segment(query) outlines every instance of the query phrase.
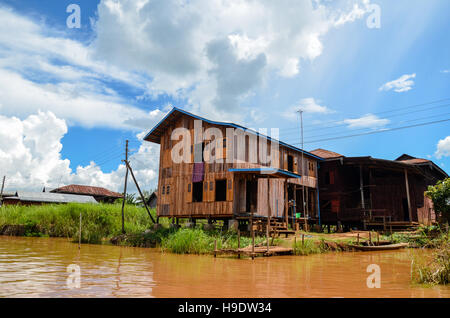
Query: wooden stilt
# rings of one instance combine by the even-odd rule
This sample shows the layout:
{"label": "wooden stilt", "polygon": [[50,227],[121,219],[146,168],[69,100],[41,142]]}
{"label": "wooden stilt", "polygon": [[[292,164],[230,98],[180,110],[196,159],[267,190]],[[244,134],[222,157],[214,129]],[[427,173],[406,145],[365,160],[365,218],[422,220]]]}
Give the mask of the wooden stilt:
{"label": "wooden stilt", "polygon": [[357,236],[357,245],[359,245],[360,235],[358,231]]}

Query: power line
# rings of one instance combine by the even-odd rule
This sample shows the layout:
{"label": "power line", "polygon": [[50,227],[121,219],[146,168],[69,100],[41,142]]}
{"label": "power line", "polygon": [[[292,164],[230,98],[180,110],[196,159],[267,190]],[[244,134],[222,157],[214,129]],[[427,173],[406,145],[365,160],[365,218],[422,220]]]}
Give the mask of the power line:
{"label": "power line", "polygon": [[[344,136],[328,138],[309,141],[305,143],[309,144],[324,141],[341,139],[359,136],[361,136],[373,134],[386,132],[399,130],[403,129],[416,127],[434,124],[450,121],[450,117],[446,119],[436,121],[428,122],[413,125],[398,127],[385,129],[369,132],[363,133]],[[298,145],[300,143],[294,143]]]}
{"label": "power line", "polygon": [[[450,106],[450,102],[449,104],[445,104],[428,108],[420,110],[404,112],[404,113],[395,114],[390,116],[385,116],[379,119],[383,119],[390,118],[401,116],[408,116],[408,115],[426,111],[443,107]],[[305,130],[306,131],[311,131],[324,130],[336,128],[349,126],[349,123],[343,120],[341,121],[337,121],[341,124],[338,125],[321,127],[313,128]],[[351,120],[353,119],[346,119],[346,121]],[[359,119],[363,117],[365,116],[358,118]]]}
{"label": "power line", "polygon": [[[429,102],[425,103],[417,104],[403,107],[391,110],[373,113],[370,114],[377,115],[384,114],[393,112],[397,112],[402,110],[414,108],[418,107],[423,106],[439,103],[441,102],[450,100],[450,98],[444,98],[446,99],[442,99]],[[316,126],[342,122],[342,120],[332,120],[334,121],[330,121],[312,124],[312,126]],[[289,128],[283,128],[279,130],[281,131],[295,130],[299,128],[295,127],[287,127]],[[357,119],[365,115],[350,115],[348,119]]]}
{"label": "power line", "polygon": [[[438,117],[450,115],[450,113],[446,113],[442,114],[439,114],[431,116],[424,117],[418,118],[413,119],[404,121],[400,121],[400,123],[404,123],[413,122],[421,120],[429,119]],[[347,131],[342,131],[340,132],[328,133],[324,134],[309,136],[307,137],[312,138],[321,137],[334,135],[339,134],[347,133]],[[359,131],[364,131],[366,130],[373,131],[374,128],[366,127],[364,128],[356,129],[352,129],[352,132]],[[291,141],[287,141],[288,144]],[[387,126],[383,127],[386,128],[386,127]]]}

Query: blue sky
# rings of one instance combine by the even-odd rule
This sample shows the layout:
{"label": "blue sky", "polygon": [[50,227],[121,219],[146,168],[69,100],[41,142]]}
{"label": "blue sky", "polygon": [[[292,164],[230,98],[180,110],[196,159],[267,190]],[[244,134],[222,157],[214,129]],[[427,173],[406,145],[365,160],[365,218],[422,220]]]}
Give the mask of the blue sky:
{"label": "blue sky", "polygon": [[[16,146],[17,155],[6,157],[13,146],[5,142],[0,148],[11,167],[0,173],[11,174],[11,186],[56,186],[61,183],[82,182],[120,188],[124,141],[128,138],[140,180],[148,188],[156,186],[158,150],[155,145],[142,144],[139,137],[156,123],[172,105],[216,120],[233,121],[254,128],[280,128],[281,140],[300,146],[297,109],[304,109],[305,149],[325,148],[350,156],[368,155],[392,160],[404,153],[433,160],[447,171],[450,163],[450,121],[395,131],[317,142],[312,141],[422,123],[450,118],[450,44],[448,33],[450,25],[450,1],[381,1],[348,0],[288,3],[283,1],[252,4],[237,0],[224,4],[218,1],[190,1],[181,6],[177,1],[34,1],[2,0],[0,4],[0,14],[7,23],[0,30],[0,75],[9,79],[4,92],[0,91],[0,114],[4,121],[15,117],[13,128],[22,133],[14,137],[23,147]],[[68,29],[66,7],[73,2],[81,7],[81,28]],[[366,22],[375,4],[380,8],[380,28],[369,28]],[[36,153],[29,140],[37,144],[44,142],[36,134],[49,141],[47,154]],[[53,162],[38,169],[35,165],[44,162]],[[49,125],[57,127],[51,134]],[[23,159],[24,165],[13,165]]]}

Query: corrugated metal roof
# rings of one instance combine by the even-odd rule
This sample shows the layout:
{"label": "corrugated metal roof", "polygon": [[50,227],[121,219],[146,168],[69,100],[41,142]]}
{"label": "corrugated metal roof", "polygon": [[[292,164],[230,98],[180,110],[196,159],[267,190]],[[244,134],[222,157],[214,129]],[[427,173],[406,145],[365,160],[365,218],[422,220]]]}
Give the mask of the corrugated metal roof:
{"label": "corrugated metal roof", "polygon": [[344,156],[338,153],[324,149],[320,148],[316,149],[309,152],[324,159],[335,158],[344,157]]}
{"label": "corrugated metal roof", "polygon": [[78,194],[95,196],[99,196],[117,198],[122,198],[122,195],[120,193],[114,192],[104,188],[100,187],[89,186],[81,185],[77,185],[71,184],[73,185],[69,185],[54,189],[49,192],[54,193],[59,193]]}
{"label": "corrugated metal roof", "polygon": [[426,159],[418,158],[413,158],[415,159],[399,160],[399,162],[401,162],[411,164],[415,164],[430,163],[431,161]]}
{"label": "corrugated metal roof", "polygon": [[253,130],[237,124],[228,122],[222,122],[210,120],[200,116],[191,113],[176,107],[173,107],[159,123],[155,126],[152,129],[143,139],[147,141],[156,143],[160,144],[160,138],[166,128],[176,119],[183,114],[208,123],[215,125],[225,126],[232,127],[244,130],[248,132],[267,139],[268,140],[277,142],[281,145],[291,149],[299,152],[303,152],[304,154],[319,160],[323,160],[323,159],[311,153],[294,146],[273,138],[265,135]]}
{"label": "corrugated metal roof", "polygon": [[42,192],[28,192],[18,191],[15,196],[21,201],[34,202],[59,203],[98,203],[92,196],[79,195],[67,194],[54,193]]}

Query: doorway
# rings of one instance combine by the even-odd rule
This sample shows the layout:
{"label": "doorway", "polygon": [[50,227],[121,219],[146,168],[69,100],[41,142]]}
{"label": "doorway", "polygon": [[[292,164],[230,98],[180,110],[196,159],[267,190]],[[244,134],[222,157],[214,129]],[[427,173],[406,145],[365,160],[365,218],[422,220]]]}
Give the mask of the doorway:
{"label": "doorway", "polygon": [[247,180],[246,183],[246,212],[256,212],[257,208],[257,201],[258,185],[257,180]]}
{"label": "doorway", "polygon": [[403,197],[402,202],[404,217],[404,221],[410,221],[409,216],[408,200],[405,197],[404,199]]}

